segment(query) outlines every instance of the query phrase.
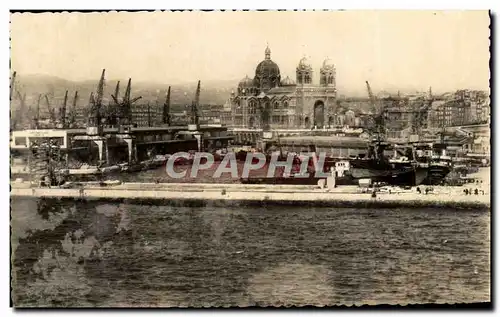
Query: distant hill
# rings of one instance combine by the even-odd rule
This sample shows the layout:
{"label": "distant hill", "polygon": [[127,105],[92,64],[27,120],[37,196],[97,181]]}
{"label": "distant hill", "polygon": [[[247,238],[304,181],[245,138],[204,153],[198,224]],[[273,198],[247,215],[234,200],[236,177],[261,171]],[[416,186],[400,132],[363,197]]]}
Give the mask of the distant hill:
{"label": "distant hill", "polygon": [[[76,90],[79,96],[77,104],[78,107],[84,107],[88,105],[89,96],[91,92],[95,93],[98,82],[98,77],[96,80],[76,81],[71,81],[53,76],[41,75],[27,75],[17,74],[15,88],[21,95],[26,94],[26,106],[36,106],[39,94],[48,95],[51,105],[60,105],[64,99],[65,91],[68,90],[69,99],[67,104],[71,104]],[[229,97],[231,92],[238,85],[238,80],[223,80],[217,81],[201,82],[200,104],[224,104]],[[165,97],[170,84],[162,84],[151,82],[135,82],[132,78],[132,97],[142,96],[140,103],[144,104],[148,102],[154,104],[157,102],[161,104],[165,101]],[[191,82],[171,85],[171,101],[172,105],[180,104],[178,105],[190,104],[194,98],[196,90],[197,82]],[[111,100],[111,95],[114,91],[118,80],[106,80],[104,95],[104,102],[106,103]],[[19,98],[16,92],[13,97],[12,107],[17,108],[20,104]],[[123,96],[128,81],[120,81],[120,96]],[[46,102],[42,98],[41,107],[45,106]]]}

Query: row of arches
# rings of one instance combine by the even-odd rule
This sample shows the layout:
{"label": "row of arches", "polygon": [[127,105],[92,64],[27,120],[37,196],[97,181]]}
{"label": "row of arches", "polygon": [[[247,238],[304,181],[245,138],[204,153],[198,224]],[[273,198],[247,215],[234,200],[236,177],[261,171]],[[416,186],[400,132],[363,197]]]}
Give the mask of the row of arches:
{"label": "row of arches", "polygon": [[[323,128],[326,124],[330,125],[334,125],[334,118],[330,116],[326,122],[325,119],[325,106],[323,101],[319,100],[315,102],[314,107],[313,117],[306,116],[301,123],[307,128],[317,127],[318,128]],[[270,103],[266,103],[261,114],[261,123],[262,127],[268,127],[271,123],[271,110]],[[254,116],[250,116],[248,124],[250,128],[256,127],[257,122]],[[254,105],[251,104],[250,109],[254,110]],[[256,112],[248,112],[251,114],[256,114]]]}

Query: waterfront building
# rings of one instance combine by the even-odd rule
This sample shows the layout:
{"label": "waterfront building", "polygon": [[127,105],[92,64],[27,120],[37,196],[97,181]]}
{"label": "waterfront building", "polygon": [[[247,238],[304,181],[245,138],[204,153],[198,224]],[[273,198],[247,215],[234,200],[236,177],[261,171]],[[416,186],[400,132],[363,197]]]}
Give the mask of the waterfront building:
{"label": "waterfront building", "polygon": [[159,107],[155,104],[156,105],[149,104],[140,104],[132,106],[132,122],[134,126],[141,127],[151,127],[160,125],[161,113]]}
{"label": "waterfront building", "polygon": [[337,91],[336,86],[336,70],[332,60],[326,59],[317,74],[305,56],[300,60],[296,69],[295,80],[282,76],[278,64],[271,59],[271,51],[268,46],[265,50],[265,58],[257,65],[253,79],[247,76],[239,82],[237,91],[233,92],[230,99],[232,125],[236,127],[269,129],[274,128],[320,128],[333,125],[335,120]]}

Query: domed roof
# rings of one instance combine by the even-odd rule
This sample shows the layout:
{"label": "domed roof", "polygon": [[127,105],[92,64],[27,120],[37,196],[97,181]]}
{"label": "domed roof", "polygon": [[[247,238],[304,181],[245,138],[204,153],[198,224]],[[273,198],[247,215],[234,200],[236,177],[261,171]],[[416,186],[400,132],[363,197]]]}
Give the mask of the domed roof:
{"label": "domed roof", "polygon": [[253,80],[247,76],[241,80],[238,85],[239,88],[244,88],[253,87]]}
{"label": "domed roof", "polygon": [[333,61],[331,60],[328,57],[324,60],[322,68],[325,69],[330,69],[335,68]]}
{"label": "domed roof", "polygon": [[299,63],[297,68],[300,69],[312,69],[311,65],[305,56],[299,61]]}
{"label": "domed roof", "polygon": [[280,71],[278,65],[270,59],[266,59],[259,63],[256,69],[255,75],[258,77],[276,76],[280,76]]}
{"label": "domed roof", "polygon": [[281,84],[282,86],[286,86],[295,85],[295,82],[287,76],[286,78],[281,81]]}
{"label": "domed roof", "polygon": [[274,87],[279,86],[281,78],[279,68],[277,64],[271,60],[270,55],[271,51],[268,46],[265,51],[265,59],[258,64],[256,68],[254,81],[254,85],[263,89],[269,89]]}

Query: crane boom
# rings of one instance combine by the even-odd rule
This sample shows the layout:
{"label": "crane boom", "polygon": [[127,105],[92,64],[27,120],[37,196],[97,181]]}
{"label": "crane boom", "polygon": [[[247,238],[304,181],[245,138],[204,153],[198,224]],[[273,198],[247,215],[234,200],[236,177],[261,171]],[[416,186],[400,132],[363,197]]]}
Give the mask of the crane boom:
{"label": "crane boom", "polygon": [[38,128],[38,124],[40,117],[40,101],[41,103],[42,94],[39,94],[37,102],[37,104],[35,116],[35,124],[36,128]]}
{"label": "crane boom", "polygon": [[129,78],[125,93],[122,101],[121,106],[123,117],[120,119],[125,119],[128,125],[132,124],[132,104],[138,100],[142,98],[141,96],[131,99],[131,78]]}
{"label": "crane boom", "polygon": [[365,81],[367,87],[368,97],[369,95],[370,104],[372,108],[372,111],[376,112],[375,105],[375,99],[370,85],[368,81]]}
{"label": "crane boom", "polygon": [[69,116],[68,120],[69,120],[68,124],[71,128],[76,122],[76,108],[78,96],[78,91],[75,91],[75,93],[72,105]]}
{"label": "crane boom", "polygon": [[115,86],[115,91],[113,97],[114,95],[114,98],[116,102],[119,97],[120,81],[118,81],[116,87]]}
{"label": "crane boom", "polygon": [[60,110],[60,118],[59,118],[62,125],[62,128],[66,128],[66,109],[68,97],[68,90],[66,90],[64,99],[63,104]]}
{"label": "crane boom", "polygon": [[100,109],[102,102],[104,92],[105,78],[105,69],[103,69],[102,72],[101,77],[99,81],[96,94],[95,105]]}
{"label": "crane boom", "polygon": [[163,106],[162,120],[164,124],[166,124],[170,125],[170,101],[171,87],[169,86],[165,102]]}
{"label": "crane boom", "polygon": [[13,97],[13,93],[15,84],[16,74],[17,74],[16,71],[14,71],[11,78],[10,87],[10,99],[11,101]]}
{"label": "crane boom", "polygon": [[51,123],[51,124],[55,124],[56,120],[56,115],[54,109],[51,107],[49,99],[47,94],[45,94],[45,99],[47,107],[49,114],[49,119]]}
{"label": "crane boom", "polygon": [[192,117],[192,124],[196,124],[196,126],[199,122],[198,109],[200,97],[200,86],[201,82],[199,79],[197,86],[195,97],[195,99],[192,103],[192,109],[191,107]]}

